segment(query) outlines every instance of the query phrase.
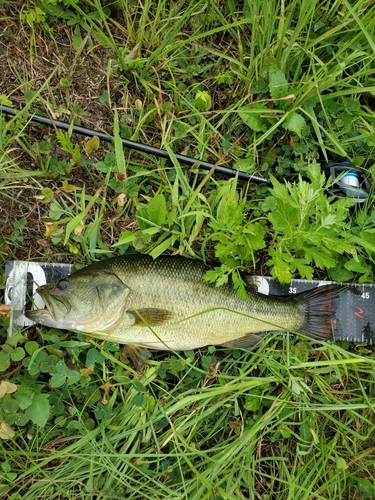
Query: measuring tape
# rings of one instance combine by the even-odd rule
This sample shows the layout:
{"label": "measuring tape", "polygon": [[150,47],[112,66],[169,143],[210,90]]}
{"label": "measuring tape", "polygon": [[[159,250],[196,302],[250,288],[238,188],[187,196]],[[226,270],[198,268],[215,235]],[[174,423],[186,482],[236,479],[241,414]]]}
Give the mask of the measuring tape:
{"label": "measuring tape", "polygon": [[[5,292],[5,302],[10,308],[10,325],[8,335],[12,336],[19,328],[34,325],[24,314],[27,310],[44,308],[44,303],[36,291],[38,287],[71,274],[73,265],[65,264],[38,263],[23,261],[11,261],[6,264],[6,272],[7,278]],[[342,293],[337,298],[336,324],[333,333],[333,340],[345,340],[358,343],[365,342],[371,344],[375,342],[375,284],[344,284]],[[251,278],[255,289],[260,293],[267,295],[287,296],[296,294],[333,282],[295,279],[288,285],[282,285],[270,277],[255,277]]]}
{"label": "measuring tape", "polygon": [[10,309],[10,324],[8,334],[10,337],[22,327],[34,325],[34,323],[25,316],[25,311],[35,308],[44,308],[45,304],[36,291],[39,286],[49,283],[71,274],[73,266],[68,264],[46,263],[45,262],[39,263],[23,261],[9,261],[6,265],[5,270],[7,278],[5,289],[5,303]]}
{"label": "measuring tape", "polygon": [[341,285],[342,289],[337,298],[337,307],[335,315],[336,323],[333,333],[333,340],[343,340],[360,343],[365,342],[369,344],[375,343],[375,284],[340,284],[330,281],[323,281],[294,279],[287,285],[283,285],[269,277],[254,277],[253,281],[255,287],[258,292],[268,295],[278,295],[283,296],[300,293],[327,284]]}

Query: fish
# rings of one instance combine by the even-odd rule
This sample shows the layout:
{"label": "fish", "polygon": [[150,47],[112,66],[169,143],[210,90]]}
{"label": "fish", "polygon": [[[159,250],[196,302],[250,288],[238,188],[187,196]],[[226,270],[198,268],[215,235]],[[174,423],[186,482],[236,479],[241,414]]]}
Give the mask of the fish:
{"label": "fish", "polygon": [[46,305],[45,309],[30,310],[26,314],[28,318],[44,326],[83,332],[99,339],[126,345],[130,357],[136,366],[141,366],[150,355],[149,350],[167,350],[180,351],[196,349],[211,345],[233,348],[253,349],[260,341],[264,332],[277,331],[297,332],[316,340],[331,340],[335,319],[335,301],[337,294],[332,285],[326,285],[292,296],[268,296],[257,292],[249,286],[247,290],[247,301],[240,298],[230,282],[219,287],[204,280],[203,276],[209,268],[201,261],[178,256],[161,256],[155,259],[147,255],[129,255],[115,257],[92,264],[56,281],[39,287],[37,291]]}

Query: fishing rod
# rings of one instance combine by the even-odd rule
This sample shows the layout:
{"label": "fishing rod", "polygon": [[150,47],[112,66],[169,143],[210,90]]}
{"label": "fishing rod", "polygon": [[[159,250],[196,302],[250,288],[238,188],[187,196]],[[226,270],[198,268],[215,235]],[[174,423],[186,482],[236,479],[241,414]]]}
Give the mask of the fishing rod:
{"label": "fishing rod", "polygon": [[[327,189],[328,193],[336,197],[349,197],[357,203],[364,203],[368,197],[371,187],[370,183],[366,177],[363,170],[353,165],[347,160],[340,162],[327,161],[321,164],[322,168],[328,172],[333,182],[331,187]],[[209,171],[213,169],[218,173],[228,177],[233,177],[237,176],[239,180],[249,181],[255,184],[263,184],[269,186],[273,186],[270,180],[240,171],[187,156],[179,154],[173,154],[180,164],[189,166],[193,166],[197,165],[203,169]],[[79,126],[73,125],[57,120],[53,120],[46,117],[35,114],[28,113],[27,118],[31,122],[49,126],[89,137],[97,136],[101,140],[106,142],[113,143],[114,139],[109,134]],[[166,150],[141,143],[136,141],[120,138],[122,143],[123,147],[134,150],[154,156],[171,160],[171,156]],[[17,111],[11,107],[0,104],[0,114],[2,113],[13,116],[17,116]]]}
{"label": "fishing rod", "polygon": [[[229,168],[211,163],[187,156],[179,154],[174,154],[179,163],[184,165],[191,166],[197,165],[205,170],[215,169],[215,172],[219,173],[225,176],[232,177],[238,176],[239,180],[250,181],[256,184],[265,184],[271,186],[271,182],[267,179]],[[67,131],[71,131],[77,134],[89,137],[97,136],[101,140],[112,144],[115,139],[108,134],[76,125],[71,126],[70,124],[38,115],[28,113],[27,117],[29,121],[53,127]],[[122,145],[126,148],[134,150],[154,156],[171,160],[170,154],[166,150],[151,146],[142,143],[121,138]],[[9,115],[16,116],[17,111],[8,106],[0,105],[0,112]]]}

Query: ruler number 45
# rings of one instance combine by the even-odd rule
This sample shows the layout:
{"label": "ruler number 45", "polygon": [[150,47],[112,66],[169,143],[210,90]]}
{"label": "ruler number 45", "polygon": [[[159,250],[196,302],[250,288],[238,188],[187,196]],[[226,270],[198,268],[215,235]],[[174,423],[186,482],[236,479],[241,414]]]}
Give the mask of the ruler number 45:
{"label": "ruler number 45", "polygon": [[370,297],[370,293],[368,292],[363,292],[361,296],[363,299],[369,299]]}

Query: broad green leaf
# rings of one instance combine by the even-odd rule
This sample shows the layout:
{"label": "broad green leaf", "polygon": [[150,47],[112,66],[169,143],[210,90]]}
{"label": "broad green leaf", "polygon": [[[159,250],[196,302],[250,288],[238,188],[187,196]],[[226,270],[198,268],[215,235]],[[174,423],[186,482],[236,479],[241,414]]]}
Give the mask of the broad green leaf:
{"label": "broad green leaf", "polygon": [[276,65],[272,65],[269,69],[269,87],[270,93],[273,99],[279,99],[288,95],[289,91],[289,86],[284,74]]}
{"label": "broad green leaf", "polygon": [[0,399],[4,397],[6,394],[10,394],[15,392],[17,389],[17,385],[7,381],[6,380],[2,380],[0,383]]}
{"label": "broad green leaf", "polygon": [[67,385],[71,385],[75,383],[79,380],[81,376],[79,372],[75,370],[69,370],[69,371],[67,374]]}
{"label": "broad green leaf", "polygon": [[17,402],[21,410],[24,410],[32,404],[32,401],[35,394],[34,389],[29,386],[22,384],[19,388],[19,389],[15,395],[15,399]]}
{"label": "broad green leaf", "polygon": [[261,131],[262,127],[266,123],[264,118],[261,116],[267,109],[265,105],[259,104],[254,104],[240,108],[238,112],[240,117],[247,126],[253,130],[257,132]]}
{"label": "broad green leaf", "polygon": [[366,241],[371,238],[374,243],[375,241],[375,234],[371,234],[369,230],[368,232],[361,232],[361,237],[360,237],[353,235],[350,238],[351,241],[365,248],[371,252],[375,252],[375,245],[371,244],[369,241]]}
{"label": "broad green leaf", "polygon": [[298,135],[298,137],[302,137],[302,131],[305,126],[306,126],[306,122],[303,116],[296,112],[291,112],[285,119],[282,125],[286,129]]}
{"label": "broad green leaf", "polygon": [[196,95],[194,103],[194,105],[198,110],[203,111],[207,111],[211,108],[212,104],[211,97],[207,91],[198,91]]}
{"label": "broad green leaf", "polygon": [[93,365],[96,363],[102,363],[105,359],[105,358],[101,352],[94,348],[92,348],[88,350],[86,358],[86,367]]}
{"label": "broad green leaf", "polygon": [[3,350],[1,350],[0,353],[0,371],[6,371],[7,369],[10,365],[10,354],[7,352]]}
{"label": "broad green leaf", "polygon": [[362,256],[361,256],[356,259],[357,258],[353,258],[347,261],[344,266],[347,270],[360,273],[366,272],[368,266],[366,265],[365,260]]}
{"label": "broad green leaf", "polygon": [[167,216],[167,211],[166,202],[163,194],[158,194],[151,199],[147,206],[147,214],[150,221],[160,226],[163,225],[166,220]]}
{"label": "broad green leaf", "polygon": [[2,104],[6,106],[12,106],[12,100],[11,102],[5,94],[0,94],[0,104]]}
{"label": "broad green leaf", "polygon": [[265,198],[265,200],[261,203],[261,207],[264,212],[275,210],[276,206],[276,200],[273,196],[269,196]]}
{"label": "broad green leaf", "polygon": [[11,359],[14,361],[18,361],[22,360],[25,356],[25,352],[23,348],[21,347],[16,347],[12,353],[11,355]]}
{"label": "broad green leaf", "polygon": [[72,231],[80,224],[83,223],[83,219],[84,219],[86,215],[85,212],[80,212],[82,213],[79,213],[70,220],[66,227],[66,234],[64,242],[64,244],[66,244]]}
{"label": "broad green leaf", "polygon": [[260,391],[252,391],[251,395],[247,395],[245,398],[244,407],[247,411],[251,411],[253,412],[258,411],[261,405],[261,396]]}
{"label": "broad green leaf", "polygon": [[7,439],[11,439],[15,436],[15,432],[12,428],[12,427],[8,425],[5,421],[2,421],[0,424],[0,439],[6,440]]}
{"label": "broad green leaf", "polygon": [[66,381],[67,376],[65,374],[57,373],[53,375],[50,381],[51,386],[54,387],[60,387],[64,385]]}
{"label": "broad green leaf", "polygon": [[77,24],[74,29],[74,33],[72,38],[73,46],[76,52],[81,48],[82,42],[81,31],[80,26],[81,25]]}
{"label": "broad green leaf", "polygon": [[27,416],[31,419],[33,423],[40,426],[40,427],[44,427],[49,417],[50,411],[50,406],[47,394],[35,394],[33,398],[32,403],[29,407],[26,408],[25,412]]}
{"label": "broad green leaf", "polygon": [[353,273],[349,271],[342,266],[335,266],[337,267],[328,270],[328,274],[330,278],[334,281],[339,282],[345,282],[349,281],[353,279]]}
{"label": "broad green leaf", "polygon": [[[67,375],[70,370],[62,359],[56,365],[56,372],[61,373],[59,374]],[[46,361],[47,359],[47,355],[46,358],[42,361]]]}
{"label": "broad green leaf", "polygon": [[26,352],[30,355],[32,355],[36,352],[39,347],[39,344],[35,341],[30,341],[25,344],[25,348]]}
{"label": "broad green leaf", "polygon": [[90,156],[93,152],[94,151],[98,150],[100,146],[100,140],[98,136],[95,136],[86,142],[85,147],[85,151],[88,156]]}

